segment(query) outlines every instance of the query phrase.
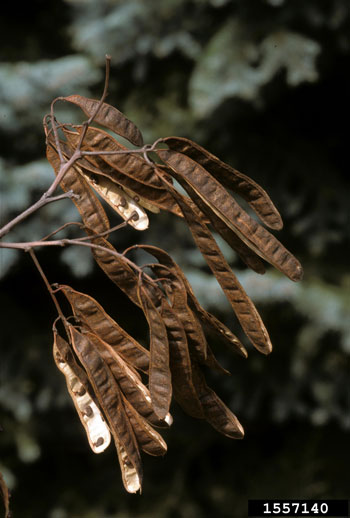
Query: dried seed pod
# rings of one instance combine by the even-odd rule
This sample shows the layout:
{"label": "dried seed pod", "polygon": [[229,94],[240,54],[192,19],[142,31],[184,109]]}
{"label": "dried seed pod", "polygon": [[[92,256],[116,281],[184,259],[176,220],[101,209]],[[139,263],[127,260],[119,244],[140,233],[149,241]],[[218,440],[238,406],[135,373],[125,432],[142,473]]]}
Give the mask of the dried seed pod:
{"label": "dried seed pod", "polygon": [[244,430],[237,418],[227,407],[212,389],[207,386],[204,376],[198,365],[194,361],[192,368],[194,382],[203,410],[204,415],[206,419],[216,430],[230,438],[237,439],[242,439],[244,436]]}
{"label": "dried seed pod", "polygon": [[[229,194],[222,185],[201,166],[186,156],[176,152],[161,150],[157,153],[171,168],[174,178],[181,182],[192,199],[197,195],[205,202],[201,209],[206,205],[232,230],[236,233],[241,240],[258,255],[273,265],[292,280],[297,281],[301,279],[303,273],[302,268],[298,260],[271,234],[246,213]],[[208,218],[210,213],[208,210]]]}
{"label": "dried seed pod", "polygon": [[202,223],[190,206],[184,200],[177,197],[177,191],[169,184],[169,188],[178,202],[181,208],[196,243],[211,270],[217,279],[230,303],[239,320],[244,331],[255,347],[261,352],[268,355],[272,350],[272,346],[266,329],[252,301],[247,295],[236,277],[227,263],[216,242],[206,225]]}
{"label": "dried seed pod", "polygon": [[[156,189],[164,190],[163,184],[151,165],[147,163],[145,159],[138,153],[130,153],[131,150],[121,144],[109,134],[104,131],[91,126],[87,130],[82,147],[82,150],[88,151],[113,152],[128,151],[128,153],[105,155],[100,155],[100,158],[112,167],[125,175],[129,176],[139,182],[152,186]],[[77,127],[75,132],[65,131],[65,134],[71,146],[75,148],[79,141],[80,137],[81,128]],[[87,159],[91,160],[90,155]]]}
{"label": "dried seed pod", "polygon": [[172,385],[175,398],[185,412],[193,417],[200,418],[204,418],[202,408],[193,384],[191,362],[185,329],[177,314],[169,305],[165,299],[162,299],[160,312],[166,326],[167,334],[169,343],[170,359],[170,365]]}
{"label": "dried seed pod", "polygon": [[148,372],[149,364],[149,351],[140,344],[111,318],[97,301],[90,296],[83,293],[79,292],[68,286],[62,285],[58,286],[70,302],[75,316],[84,322],[97,335],[105,342],[106,342],[113,348],[128,362],[134,367],[144,372]]}
{"label": "dried seed pod", "polygon": [[[109,222],[106,214],[100,202],[85,180],[78,173],[74,167],[71,167],[66,173],[60,184],[62,188],[65,192],[72,190],[78,197],[71,198],[74,204],[75,204],[81,216],[84,223],[87,227],[92,229],[97,233],[103,232],[109,230]],[[56,175],[57,175],[61,167],[57,152],[50,146],[47,146],[47,158],[53,168]]]}
{"label": "dried seed pod", "polygon": [[172,392],[171,377],[169,362],[169,348],[166,327],[162,318],[148,294],[145,288],[140,283],[138,287],[138,294],[140,303],[143,310],[149,326],[150,350],[149,385],[153,408],[155,412],[161,419],[165,417],[169,410]]}
{"label": "dried seed pod", "polygon": [[[204,310],[196,298],[191,286],[183,272],[176,262],[171,257],[167,252],[157,247],[149,245],[137,245],[137,247],[142,249],[153,255],[161,263],[176,274],[177,277],[182,280],[182,282],[185,287],[187,295],[187,302],[192,311],[196,313],[201,321],[205,323],[214,333],[220,337],[225,344],[232,348],[242,356],[247,357],[247,351],[236,336],[222,323],[213,315]],[[166,276],[166,272],[164,271],[161,276]]]}
{"label": "dried seed pod", "polygon": [[162,264],[153,264],[152,268],[159,277],[163,277],[168,279],[168,282],[164,283],[164,288],[169,298],[172,298],[172,308],[183,325],[188,341],[190,349],[193,350],[199,360],[205,361],[207,356],[207,342],[201,326],[192,311],[188,305],[186,288],[181,278],[175,272],[175,271]]}
{"label": "dried seed pod", "polygon": [[109,368],[105,363],[90,341],[87,334],[82,334],[72,327],[70,327],[71,336],[74,349],[85,369],[97,398],[110,427],[116,446],[121,467],[124,484],[127,491],[134,492],[141,489],[142,483],[142,468],[139,450],[135,436],[131,425],[123,406],[120,390]]}
{"label": "dried seed pod", "polygon": [[[103,103],[95,116],[93,120],[98,123],[130,141],[133,144],[137,146],[143,146],[143,138],[141,133],[137,126],[118,110],[107,103]],[[88,98],[78,95],[73,95],[63,98],[63,99],[80,107],[87,116],[91,117],[95,111],[100,101]]]}
{"label": "dried seed pod", "polygon": [[171,150],[177,151],[189,157],[202,166],[225,187],[232,190],[245,199],[260,218],[266,225],[273,229],[278,230],[284,226],[280,215],[270,198],[264,189],[250,178],[222,161],[202,147],[196,143],[188,139],[179,137],[168,137],[161,140],[168,145]]}
{"label": "dried seed pod", "polygon": [[149,225],[149,222],[147,214],[139,204],[121,188],[104,176],[99,176],[98,183],[95,178],[85,172],[82,168],[77,165],[75,168],[78,172],[86,181],[124,220],[128,220],[128,224],[137,230],[141,231],[147,229]]}
{"label": "dried seed pod", "polygon": [[152,424],[159,426],[171,425],[172,421],[170,414],[167,414],[164,419],[160,419],[155,413],[153,409],[152,402],[149,390],[143,383],[141,379],[130,366],[118,353],[117,351],[99,337],[91,333],[87,333],[88,338],[95,348],[99,353],[110,369],[122,392],[127,399],[141,416],[145,418]]}
{"label": "dried seed pod", "polygon": [[63,360],[61,353],[62,349],[69,347],[67,342],[61,337],[55,333],[53,351],[55,362],[58,368],[65,375],[68,390],[78,414],[79,418],[85,429],[90,446],[94,453],[101,453],[109,446],[111,438],[109,429],[99,409],[88,392],[85,387],[86,383],[85,376],[81,381],[77,376],[77,368],[73,370],[71,366]]}
{"label": "dried seed pod", "polygon": [[164,440],[159,433],[152,428],[145,418],[141,416],[127,398],[123,396],[123,402],[126,413],[128,416],[140,448],[146,453],[153,456],[163,456],[167,451],[167,446]]}

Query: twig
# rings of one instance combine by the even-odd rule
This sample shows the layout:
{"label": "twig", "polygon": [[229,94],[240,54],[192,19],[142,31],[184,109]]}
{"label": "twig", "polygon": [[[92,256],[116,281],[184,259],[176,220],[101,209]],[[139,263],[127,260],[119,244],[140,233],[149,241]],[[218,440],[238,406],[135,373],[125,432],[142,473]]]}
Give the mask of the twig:
{"label": "twig", "polygon": [[88,128],[91,123],[94,119],[98,113],[107,95],[108,91],[109,84],[110,66],[111,56],[107,54],[105,58],[106,60],[106,64],[105,81],[103,93],[99,102],[89,119],[83,123],[83,129],[76,149],[80,150]]}
{"label": "twig", "polygon": [[[57,246],[64,247],[67,245],[71,245],[84,246],[93,249],[101,250],[110,254],[118,258],[122,258],[127,263],[137,272],[142,272],[149,282],[150,282],[154,285],[156,285],[151,277],[150,277],[143,272],[141,267],[138,266],[132,261],[115,250],[110,250],[109,248],[89,242],[82,241],[78,239],[72,239],[64,238],[60,240],[47,241],[37,240],[39,241],[24,242],[0,242],[0,248],[15,249],[29,251],[33,248],[44,246]],[[96,237],[93,235],[88,238],[93,239]]]}
{"label": "twig", "polygon": [[[13,227],[44,206],[50,203],[58,201],[62,199],[68,198],[69,199],[76,196],[71,190],[67,192],[53,197],[49,195],[45,196],[44,195],[36,202],[1,228],[0,231],[0,239],[6,235]],[[51,189],[50,189],[44,194],[47,194]]]}
{"label": "twig", "polygon": [[66,319],[57,300],[57,299],[47,278],[32,248],[30,248],[26,251],[28,251],[33,261],[43,280],[48,290],[53,301],[59,316],[61,319],[63,324],[64,324],[67,334],[68,337],[69,335]]}
{"label": "twig", "polygon": [[67,222],[46,236],[42,238],[42,241],[44,241],[48,239],[69,226],[73,226],[74,225],[79,226],[82,230],[84,227],[83,223],[77,222]]}

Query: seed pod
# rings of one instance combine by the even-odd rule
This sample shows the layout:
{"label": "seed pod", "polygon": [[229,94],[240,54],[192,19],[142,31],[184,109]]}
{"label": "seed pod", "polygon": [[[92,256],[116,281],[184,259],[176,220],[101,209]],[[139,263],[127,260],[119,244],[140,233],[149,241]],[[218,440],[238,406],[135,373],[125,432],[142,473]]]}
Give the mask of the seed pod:
{"label": "seed pod", "polygon": [[70,327],[71,336],[74,349],[85,369],[97,398],[110,427],[116,446],[121,467],[124,484],[127,491],[134,492],[141,489],[142,481],[142,468],[141,461],[136,439],[132,428],[123,406],[120,390],[110,370],[92,344],[87,335],[82,334],[72,327]]}
{"label": "seed pod", "polygon": [[269,354],[272,350],[272,346],[266,329],[252,301],[247,295],[236,277],[227,263],[216,242],[206,225],[202,223],[190,206],[184,200],[177,197],[177,191],[170,185],[168,186],[181,208],[196,243],[211,270],[217,279],[237,316],[245,333],[259,351],[265,354]]}
{"label": "seed pod", "polygon": [[184,411],[193,417],[199,418],[203,418],[202,408],[193,384],[191,362],[187,341],[186,333],[181,321],[176,313],[169,305],[165,299],[162,299],[160,312],[166,326],[167,334],[169,343],[170,359],[170,365],[172,385],[176,401],[180,404]]}
{"label": "seed pod", "polygon": [[68,390],[73,402],[81,422],[84,426],[91,449],[96,453],[101,453],[109,446],[111,438],[109,429],[99,409],[93,400],[86,388],[86,376],[78,377],[82,369],[77,365],[78,369],[71,366],[73,361],[71,359],[70,366],[62,357],[61,352],[69,347],[68,343],[55,332],[54,337],[53,354],[55,362],[58,368],[65,375]]}
{"label": "seed pod", "polygon": [[[178,278],[182,280],[182,282],[185,287],[187,295],[187,301],[189,306],[198,316],[201,321],[205,323],[210,330],[215,334],[220,337],[223,342],[228,346],[232,348],[242,356],[247,357],[247,351],[236,336],[222,323],[213,315],[202,308],[195,295],[189,282],[181,269],[168,253],[157,247],[149,245],[137,245],[137,248],[141,248],[154,256],[163,265],[174,272]],[[166,276],[166,272],[163,272],[162,276]]]}
{"label": "seed pod", "polygon": [[155,412],[162,420],[169,411],[172,393],[171,376],[169,364],[169,348],[166,327],[162,318],[148,294],[145,288],[140,283],[138,287],[138,294],[140,303],[143,310],[149,326],[150,356],[149,379],[149,384],[152,403]]}
{"label": "seed pod", "polygon": [[104,176],[99,176],[98,180],[85,172],[81,167],[76,166],[76,170],[86,181],[114,210],[116,212],[134,228],[141,231],[147,229],[149,225],[149,221],[146,213],[138,203],[121,188]]}
{"label": "seed pod", "polygon": [[146,453],[153,456],[163,456],[167,451],[167,446],[160,434],[153,429],[147,421],[147,420],[142,417],[128,400],[127,398],[123,396],[123,402],[126,413],[132,426],[140,448]]}
{"label": "seed pod", "polygon": [[172,308],[181,322],[185,331],[189,346],[199,360],[205,361],[207,356],[207,342],[201,326],[193,313],[189,307],[187,301],[187,295],[185,286],[180,278],[173,270],[162,264],[153,264],[152,269],[156,272],[159,277],[163,277],[168,279],[168,282],[164,283],[164,288],[168,296],[172,301]]}
{"label": "seed pod", "polygon": [[152,424],[159,426],[169,426],[172,422],[172,417],[168,413],[164,419],[160,419],[155,413],[153,409],[152,402],[148,388],[144,385],[141,379],[130,366],[118,353],[117,351],[99,337],[91,333],[86,333],[88,338],[110,369],[123,394],[141,416],[147,419]]}
{"label": "seed pod", "polygon": [[111,318],[97,301],[90,296],[72,289],[71,287],[63,285],[58,286],[70,302],[75,316],[89,326],[93,332],[106,342],[121,355],[123,359],[139,370],[148,373],[149,363],[149,351],[140,344]]}
{"label": "seed pod", "polygon": [[[109,230],[109,222],[106,214],[101,204],[96,196],[82,176],[77,171],[73,166],[66,173],[60,184],[62,188],[65,192],[72,190],[77,197],[72,198],[73,203],[75,204],[81,216],[85,226],[91,229],[97,233],[103,232]],[[50,146],[47,146],[47,158],[57,175],[61,167],[57,152]]]}
{"label": "seed pod", "polygon": [[[155,172],[152,166],[146,162],[144,158],[138,153],[130,153],[131,150],[121,144],[109,134],[104,131],[91,126],[87,130],[81,150],[89,151],[112,152],[129,151],[128,153],[105,155],[99,157],[112,167],[124,174],[146,185],[152,186],[156,189],[165,190],[161,180]],[[79,141],[80,137],[81,128],[77,127],[75,132],[64,131],[72,147],[75,148]]]}
{"label": "seed pod", "polygon": [[202,406],[204,415],[206,419],[216,430],[230,438],[237,439],[242,439],[244,436],[244,431],[242,426],[235,415],[231,412],[214,391],[207,386],[204,376],[199,367],[195,362],[193,362],[192,369],[195,386]]}
{"label": "seed pod", "polygon": [[189,157],[202,166],[225,187],[232,190],[245,199],[260,218],[266,225],[273,229],[278,230],[283,227],[281,216],[268,195],[265,190],[250,178],[220,160],[215,156],[202,147],[188,139],[179,137],[168,137],[162,140],[168,145],[171,150],[177,151]]}
{"label": "seed pod", "polygon": [[[106,274],[129,298],[132,302],[140,307],[140,303],[137,292],[138,286],[138,277],[125,259],[121,254],[117,255],[113,255],[106,250],[96,249],[92,249],[92,253],[97,263]],[[94,243],[110,250],[116,252],[115,248],[105,239],[102,237],[94,238]]]}
{"label": "seed pod", "polygon": [[[133,144],[137,146],[143,146],[143,139],[140,131],[135,124],[131,121],[121,112],[107,103],[103,103],[95,116],[93,120],[105,127],[110,129],[115,133],[127,139]],[[91,99],[78,95],[70,95],[72,96],[65,97],[64,100],[79,106],[85,114],[91,117],[95,111],[99,103],[98,100]]]}
{"label": "seed pod", "polygon": [[[303,272],[299,261],[270,233],[247,214],[228,193],[221,184],[202,167],[186,156],[176,152],[161,150],[157,153],[170,167],[173,172],[173,176],[182,184],[192,199],[199,196],[205,204],[199,208],[203,209],[204,205],[208,206],[229,228],[235,232],[242,241],[258,255],[270,263],[294,281],[300,280]],[[209,210],[207,215],[209,218]]]}

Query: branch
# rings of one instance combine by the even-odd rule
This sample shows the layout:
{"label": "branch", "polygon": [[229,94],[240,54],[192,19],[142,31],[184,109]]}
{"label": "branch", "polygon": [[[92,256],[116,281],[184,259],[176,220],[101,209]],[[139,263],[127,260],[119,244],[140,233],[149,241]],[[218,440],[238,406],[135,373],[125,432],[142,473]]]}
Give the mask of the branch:
{"label": "branch", "polygon": [[53,301],[59,316],[66,330],[68,338],[70,336],[69,333],[66,319],[63,313],[55,295],[49,282],[32,248],[31,247],[28,251],[30,255],[46,286],[48,290]]}
{"label": "branch", "polygon": [[62,200],[63,199],[70,199],[77,196],[72,192],[74,191],[69,191],[65,193],[53,197],[48,194],[51,189],[51,187],[39,200],[1,228],[0,231],[0,239],[6,235],[13,227],[25,219],[33,213],[38,210],[42,207],[50,203]]}
{"label": "branch", "polygon": [[[91,249],[96,249],[101,250],[119,258],[123,258],[131,267],[139,273],[141,272],[144,277],[150,282],[154,285],[157,286],[153,279],[144,273],[141,267],[137,266],[134,262],[115,250],[110,250],[109,248],[89,242],[90,243],[77,239],[71,239],[65,238],[60,240],[44,241],[40,240],[36,241],[26,242],[16,242],[12,243],[6,242],[0,242],[0,249],[2,248],[22,250],[29,252],[33,248],[44,246],[57,246],[64,247],[68,245],[72,245],[83,246],[87,247]],[[96,233],[96,236],[89,236],[89,240],[99,236]]]}

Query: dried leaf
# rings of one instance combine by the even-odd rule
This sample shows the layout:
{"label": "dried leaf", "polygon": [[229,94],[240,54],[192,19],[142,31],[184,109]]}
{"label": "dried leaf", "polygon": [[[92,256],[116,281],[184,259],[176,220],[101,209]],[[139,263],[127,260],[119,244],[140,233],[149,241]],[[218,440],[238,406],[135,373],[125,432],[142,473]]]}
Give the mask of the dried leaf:
{"label": "dried leaf", "polygon": [[[103,103],[94,119],[94,121],[111,130],[115,133],[125,138],[133,144],[137,146],[143,146],[143,138],[140,131],[133,122],[126,118],[126,116],[118,110],[107,103]],[[78,95],[71,95],[63,99],[78,106],[79,106],[88,117],[91,117],[100,101],[91,99]]]}
{"label": "dried leaf", "polygon": [[74,349],[85,369],[88,375],[91,384],[110,427],[116,445],[122,472],[124,485],[127,491],[134,492],[141,490],[142,480],[142,468],[141,461],[136,439],[130,422],[125,412],[119,387],[114,378],[110,370],[91,343],[87,335],[82,334],[72,327],[70,327],[71,336]]}
{"label": "dried leaf", "polygon": [[[78,174],[75,168],[71,167],[66,173],[60,185],[65,192],[72,190],[79,198],[72,198],[73,203],[75,204],[80,214],[85,225],[97,233],[103,232],[109,230],[109,222],[106,214],[101,204],[96,196],[82,176]],[[60,169],[60,161],[57,153],[51,146],[47,146],[47,158],[57,175]]]}
{"label": "dried leaf", "polygon": [[200,402],[201,402],[205,418],[216,430],[230,438],[237,439],[242,439],[244,435],[244,431],[242,426],[235,415],[231,412],[214,391],[207,386],[204,376],[199,367],[195,362],[192,367],[193,371],[194,381]]}
{"label": "dried leaf", "polygon": [[170,149],[186,155],[202,166],[225,187],[232,190],[245,199],[260,218],[266,225],[273,229],[278,230],[284,226],[280,215],[267,193],[255,182],[250,178],[220,160],[215,156],[194,142],[188,139],[179,137],[167,137],[162,141],[168,145]]}
{"label": "dried leaf", "polygon": [[149,385],[153,408],[155,412],[161,419],[165,417],[169,410],[172,392],[171,377],[169,362],[169,348],[166,327],[162,318],[141,282],[138,287],[138,294],[141,306],[143,310],[149,326],[150,348]]}
{"label": "dried leaf", "polygon": [[270,233],[247,214],[228,193],[220,183],[201,166],[186,156],[176,152],[161,150],[157,153],[172,169],[174,177],[182,183],[191,197],[191,193],[195,192],[212,211],[226,223],[230,229],[234,231],[245,244],[264,259],[269,262],[292,280],[297,281],[302,277],[302,268],[298,260]]}
{"label": "dried leaf", "polygon": [[111,318],[97,301],[90,296],[72,289],[71,287],[63,285],[58,285],[71,304],[74,314],[87,325],[97,335],[105,342],[106,342],[121,355],[121,357],[134,367],[144,372],[148,372],[149,364],[149,351],[140,344]]}
{"label": "dried leaf", "polygon": [[91,449],[96,453],[101,453],[109,446],[111,438],[109,429],[98,407],[87,390],[87,381],[85,373],[72,359],[68,363],[64,359],[68,355],[64,353],[70,350],[68,343],[61,337],[55,333],[54,337],[53,354],[55,362],[58,368],[65,375],[67,387],[81,422],[86,432]]}

